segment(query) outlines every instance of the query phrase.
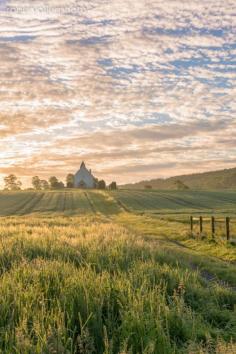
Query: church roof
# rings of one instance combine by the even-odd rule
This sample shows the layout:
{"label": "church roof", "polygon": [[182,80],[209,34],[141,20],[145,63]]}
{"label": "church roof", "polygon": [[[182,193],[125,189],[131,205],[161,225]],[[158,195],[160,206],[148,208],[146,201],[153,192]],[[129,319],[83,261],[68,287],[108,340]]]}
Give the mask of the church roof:
{"label": "church roof", "polygon": [[87,173],[93,177],[94,178],[94,176],[92,174],[91,170],[88,170],[86,166],[84,161],[82,161],[80,168],[77,172],[76,175],[79,174],[80,171],[86,171],[86,173]]}
{"label": "church roof", "polygon": [[92,174],[91,170],[88,170],[85,165],[84,160],[81,164],[80,168],[75,175],[75,178],[74,183],[75,187],[88,188],[95,188],[95,179],[93,175]]}

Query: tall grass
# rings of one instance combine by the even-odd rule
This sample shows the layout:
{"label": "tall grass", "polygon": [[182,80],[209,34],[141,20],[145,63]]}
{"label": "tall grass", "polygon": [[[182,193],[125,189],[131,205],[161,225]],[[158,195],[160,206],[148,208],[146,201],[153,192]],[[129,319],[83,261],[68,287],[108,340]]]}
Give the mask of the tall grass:
{"label": "tall grass", "polygon": [[232,353],[236,351],[236,317],[235,313],[236,293],[215,282],[207,283],[201,276],[198,270],[191,269],[186,261],[180,264],[178,251],[173,248],[172,253],[164,247],[156,246],[147,238],[143,238],[121,226],[100,216],[92,215],[85,217],[62,217],[48,218],[29,217],[3,218],[0,222],[0,352],[5,354],[24,353],[137,353],[159,354],[186,353]]}

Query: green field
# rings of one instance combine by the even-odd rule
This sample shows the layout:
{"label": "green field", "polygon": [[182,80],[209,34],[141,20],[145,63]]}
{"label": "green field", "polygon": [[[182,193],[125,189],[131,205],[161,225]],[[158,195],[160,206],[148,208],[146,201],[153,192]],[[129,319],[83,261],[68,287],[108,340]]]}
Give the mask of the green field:
{"label": "green field", "polygon": [[200,214],[204,213],[211,214],[211,213],[236,215],[236,191],[165,191],[135,191],[123,190],[111,192],[105,191],[77,191],[70,190],[66,191],[34,192],[28,191],[20,192],[0,192],[0,215],[4,216],[13,215],[24,215],[32,213],[48,214],[55,213],[65,213],[68,215],[77,215],[98,212],[104,214],[116,214],[123,211],[139,213],[137,212],[143,212],[155,214]]}
{"label": "green field", "polygon": [[[0,192],[0,353],[15,354],[79,353],[134,354],[210,353],[223,354],[236,353],[236,245],[232,242],[226,242],[224,219],[225,215],[231,215],[231,241],[236,238],[236,192],[196,192],[132,191],[124,190],[111,192],[105,191],[66,191],[33,192]],[[205,215],[204,230],[200,240],[197,223],[194,227],[194,236],[189,235],[189,215]],[[215,241],[211,239],[209,216],[214,214],[217,220]]]}

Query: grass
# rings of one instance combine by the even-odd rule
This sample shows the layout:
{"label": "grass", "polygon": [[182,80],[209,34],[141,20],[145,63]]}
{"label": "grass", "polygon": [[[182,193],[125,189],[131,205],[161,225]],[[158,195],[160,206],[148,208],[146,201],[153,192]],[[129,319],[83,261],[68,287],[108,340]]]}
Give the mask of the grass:
{"label": "grass", "polygon": [[92,191],[67,190],[63,191],[33,192],[31,191],[17,192],[0,192],[0,215],[4,216],[11,215],[22,215],[32,213],[42,213],[46,214],[57,213],[66,213],[68,215],[74,215],[97,212],[109,215],[118,213],[123,210],[138,213],[144,213],[162,215],[178,215],[182,215],[191,213],[196,215],[203,214],[224,214],[235,215],[236,195],[236,191],[159,191],[121,190],[112,192]]}
{"label": "grass", "polygon": [[[223,225],[214,243],[210,238],[209,221],[204,224],[205,238],[201,241],[196,237],[190,237],[187,211],[183,213],[161,215],[155,213],[154,197],[150,197],[150,207],[147,206],[147,197],[153,193],[147,192],[143,206],[134,213],[128,201],[123,199],[122,194],[127,192],[64,191],[60,192],[44,192],[1,193],[0,198],[1,215],[0,225],[0,353],[13,354],[62,353],[157,354],[206,353],[227,354],[236,352],[236,247],[226,242],[223,237]],[[229,205],[229,198],[222,195],[222,208],[216,207],[220,219]],[[137,205],[141,205],[143,194],[138,197]],[[236,234],[235,225],[232,221],[232,233]],[[132,191],[129,199],[133,201]]]}
{"label": "grass", "polygon": [[157,214],[169,214],[200,213],[210,213],[214,211],[216,213],[235,213],[236,197],[236,191],[158,191],[152,190],[148,191],[134,190],[121,190],[113,192],[113,196],[117,199],[129,209],[134,212],[147,212]]}

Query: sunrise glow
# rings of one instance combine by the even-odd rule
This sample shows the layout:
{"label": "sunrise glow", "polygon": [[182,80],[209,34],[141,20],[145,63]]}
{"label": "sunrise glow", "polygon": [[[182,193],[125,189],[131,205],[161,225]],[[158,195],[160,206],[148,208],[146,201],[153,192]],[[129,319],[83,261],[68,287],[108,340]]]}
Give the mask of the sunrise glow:
{"label": "sunrise glow", "polygon": [[5,175],[15,172],[27,186],[34,174],[47,178],[54,173],[62,179],[70,172],[76,173],[83,159],[98,177],[123,183],[187,173],[235,167],[236,161],[236,80],[236,4],[234,0],[211,0],[207,1],[183,0],[118,0],[71,1],[59,0],[44,1],[40,0],[0,1],[0,186]]}

